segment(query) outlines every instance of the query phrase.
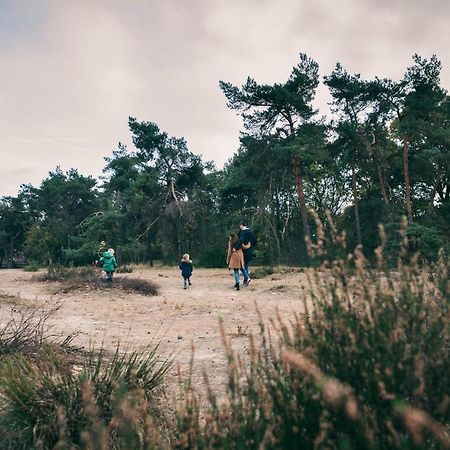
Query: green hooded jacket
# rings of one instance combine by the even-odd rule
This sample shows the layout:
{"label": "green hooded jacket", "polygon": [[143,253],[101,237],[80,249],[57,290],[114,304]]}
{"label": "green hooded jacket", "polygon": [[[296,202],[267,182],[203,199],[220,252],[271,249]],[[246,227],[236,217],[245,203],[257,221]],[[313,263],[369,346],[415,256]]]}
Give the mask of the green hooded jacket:
{"label": "green hooded jacket", "polygon": [[103,261],[103,267],[102,267],[105,272],[113,272],[115,271],[117,267],[117,263],[115,257],[111,255],[107,250],[106,252],[104,252],[100,261]]}

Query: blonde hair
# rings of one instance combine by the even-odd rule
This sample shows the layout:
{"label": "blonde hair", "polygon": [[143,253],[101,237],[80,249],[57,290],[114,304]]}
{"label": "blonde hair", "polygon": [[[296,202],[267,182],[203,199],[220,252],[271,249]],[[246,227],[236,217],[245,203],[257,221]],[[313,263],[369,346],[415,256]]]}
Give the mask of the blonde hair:
{"label": "blonde hair", "polygon": [[189,261],[190,259],[190,255],[188,254],[184,254],[182,258],[184,261]]}
{"label": "blonde hair", "polygon": [[109,254],[113,256],[115,252],[113,248],[109,248],[108,251]]}

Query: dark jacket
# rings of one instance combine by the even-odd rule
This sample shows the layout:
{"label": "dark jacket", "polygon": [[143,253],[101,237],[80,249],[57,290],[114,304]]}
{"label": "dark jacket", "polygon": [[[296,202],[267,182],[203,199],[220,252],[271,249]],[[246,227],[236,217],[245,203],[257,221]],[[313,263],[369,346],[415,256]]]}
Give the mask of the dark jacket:
{"label": "dark jacket", "polygon": [[[253,259],[253,248],[255,247],[257,240],[255,233],[250,228],[246,228],[239,231],[238,235],[238,239],[234,246],[235,249],[243,248],[244,259],[247,263]],[[250,244],[250,248],[241,247],[248,244]]]}
{"label": "dark jacket", "polygon": [[181,274],[183,278],[188,278],[192,275],[193,269],[193,265],[191,261],[186,261],[182,260],[179,266],[180,271],[181,269]]}

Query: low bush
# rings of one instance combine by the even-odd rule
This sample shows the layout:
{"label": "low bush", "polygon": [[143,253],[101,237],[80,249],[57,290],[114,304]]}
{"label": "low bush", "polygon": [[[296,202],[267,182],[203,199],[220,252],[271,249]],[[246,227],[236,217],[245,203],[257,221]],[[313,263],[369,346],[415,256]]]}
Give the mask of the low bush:
{"label": "low bush", "polygon": [[251,271],[251,278],[254,279],[260,279],[270,275],[274,274],[274,268],[270,266],[266,266],[268,267],[258,267]]}
{"label": "low bush", "polygon": [[116,272],[119,273],[131,273],[133,272],[133,268],[131,266],[123,265],[118,267]]}
{"label": "low bush", "polygon": [[58,282],[62,283],[61,291],[66,292],[81,290],[97,290],[105,288],[112,289],[118,289],[129,292],[135,292],[143,295],[154,296],[158,294],[158,285],[150,280],[145,280],[140,278],[120,277],[115,277],[112,283],[108,284],[102,275],[100,269],[93,267],[73,268],[57,267],[50,267],[46,273],[36,275],[35,279],[39,281],[48,282]]}
{"label": "low bush", "polygon": [[23,269],[26,272],[37,272],[40,268],[41,267],[37,264],[35,263],[31,263],[24,266]]}
{"label": "low bush", "polygon": [[99,270],[94,267],[88,266],[80,268],[69,268],[62,266],[49,266],[47,271],[41,274],[36,275],[35,279],[39,281],[48,282],[76,282],[91,283],[96,281],[99,277]]}

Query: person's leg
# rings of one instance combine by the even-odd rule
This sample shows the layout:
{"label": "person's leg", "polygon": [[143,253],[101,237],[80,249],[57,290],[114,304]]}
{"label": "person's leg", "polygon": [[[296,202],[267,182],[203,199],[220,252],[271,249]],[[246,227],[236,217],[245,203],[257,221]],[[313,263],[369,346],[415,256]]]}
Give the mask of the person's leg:
{"label": "person's leg", "polygon": [[107,282],[112,282],[112,272],[108,271],[107,273],[106,271],[106,276]]}
{"label": "person's leg", "polygon": [[251,260],[251,257],[244,259],[244,267],[246,274],[246,276],[244,276],[244,283],[246,286],[250,283],[251,279],[250,280],[249,264]]}
{"label": "person's leg", "polygon": [[234,273],[234,279],[235,283],[234,287],[238,290],[239,290],[239,270],[237,269],[233,269]]}
{"label": "person's leg", "polygon": [[192,284],[190,280],[190,277],[188,277],[188,285],[191,286]]}
{"label": "person's leg", "polygon": [[246,284],[247,280],[249,277],[249,271],[248,267],[250,259],[248,252],[249,251],[244,251],[244,264],[242,270],[242,271],[244,278],[244,284]]}
{"label": "person's leg", "polygon": [[188,279],[184,277],[183,276],[184,289],[186,289],[188,284]]}

